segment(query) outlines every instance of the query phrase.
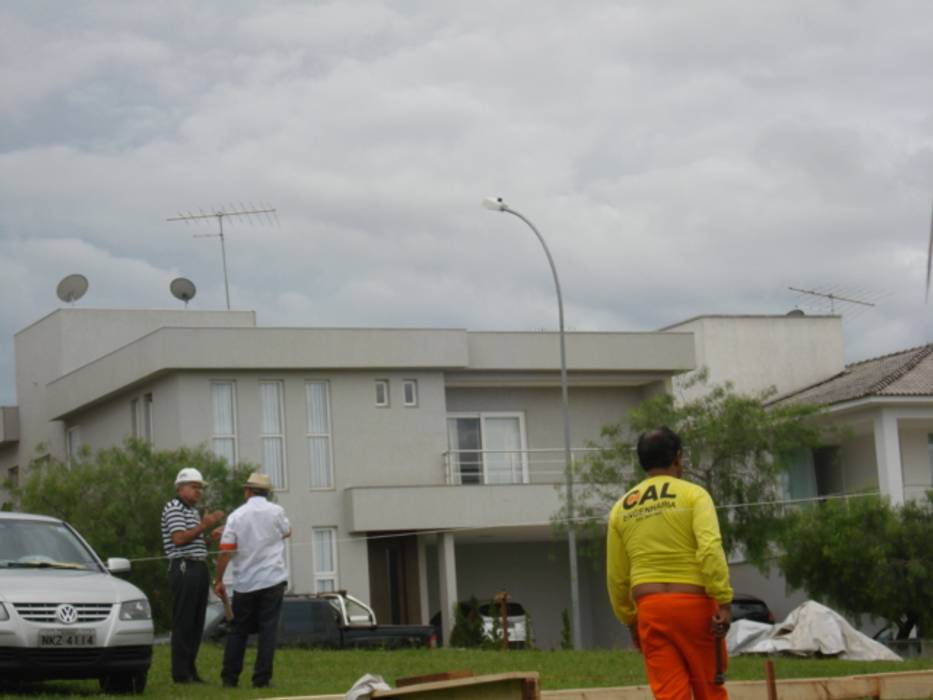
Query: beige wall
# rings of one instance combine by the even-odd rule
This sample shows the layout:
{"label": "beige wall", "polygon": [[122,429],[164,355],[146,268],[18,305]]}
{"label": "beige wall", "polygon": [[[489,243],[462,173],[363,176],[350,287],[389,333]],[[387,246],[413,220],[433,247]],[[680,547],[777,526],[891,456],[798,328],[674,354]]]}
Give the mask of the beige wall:
{"label": "beige wall", "polygon": [[255,326],[255,311],[200,311],[183,309],[175,310],[103,310],[72,308],[60,310],[54,313],[61,325],[61,337],[70,341],[62,346],[61,374],[65,374],[89,363],[108,353],[128,344],[145,335],[164,327],[231,327],[246,328]]}
{"label": "beige wall", "polygon": [[[630,372],[655,371],[687,371],[695,368],[694,339],[690,332],[680,332],[673,329],[664,333],[624,333],[572,332],[565,335],[567,370],[594,371],[610,369]],[[517,371],[552,370],[559,367],[560,357],[559,334],[551,332],[470,332],[467,337],[469,350],[470,368],[477,371]]]}
{"label": "beige wall", "polygon": [[857,435],[842,443],[840,456],[843,467],[844,482],[843,487],[844,491],[849,493],[878,487],[877,460],[876,460],[874,439],[872,435]]}
{"label": "beige wall", "polygon": [[[562,419],[559,388],[451,388],[447,390],[447,408],[450,413],[483,411],[520,412],[524,414],[528,449],[562,448],[563,444]],[[598,440],[603,425],[622,421],[630,410],[642,400],[643,392],[633,387],[591,388],[571,388],[567,395],[571,413],[571,442],[574,447],[584,447],[587,441]]]}
{"label": "beige wall", "polygon": [[14,336],[14,347],[16,359],[16,387],[20,418],[21,437],[16,462],[24,466],[36,456],[38,444],[43,443],[51,454],[64,456],[64,429],[60,422],[50,420],[46,410],[47,383],[61,373],[63,346],[60,317],[54,313]]}
{"label": "beige wall", "polygon": [[178,445],[179,432],[178,427],[179,403],[177,376],[163,376],[151,382],[141,384],[106,401],[72,415],[64,423],[66,431],[74,427],[79,427],[82,443],[91,447],[94,451],[120,444],[133,434],[131,401],[136,398],[141,416],[143,409],[143,399],[146,394],[152,394],[152,435],[154,447],[158,449],[171,449]]}
{"label": "beige wall", "polygon": [[[37,321],[15,335],[14,344],[16,359],[16,388],[22,438],[15,458],[0,456],[0,468],[11,466],[10,462],[26,465],[36,454],[36,446],[43,442],[50,454],[63,458],[65,450],[65,431],[61,421],[51,420],[49,384],[60,377],[161,327],[222,326],[247,327],[255,325],[255,313],[250,311],[245,312],[170,310],[100,310],[68,308],[60,309]],[[101,430],[114,430],[107,426]]]}
{"label": "beige wall", "polygon": [[[841,318],[836,316],[703,316],[668,327],[666,331],[689,331],[695,334],[697,368],[708,367],[710,385],[731,381],[739,393],[755,393],[772,386],[776,387],[779,395],[808,386],[843,371],[845,363]],[[689,373],[675,379],[675,388],[688,399],[704,394],[702,385],[684,389],[684,384],[693,374]]]}

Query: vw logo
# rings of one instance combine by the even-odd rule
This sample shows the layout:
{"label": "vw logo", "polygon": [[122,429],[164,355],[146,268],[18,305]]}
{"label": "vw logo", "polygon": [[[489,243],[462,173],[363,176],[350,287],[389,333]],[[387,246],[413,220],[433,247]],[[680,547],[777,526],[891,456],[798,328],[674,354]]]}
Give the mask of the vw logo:
{"label": "vw logo", "polygon": [[57,607],[56,613],[60,621],[65,624],[72,624],[78,621],[78,612],[74,606],[70,604],[62,604]]}

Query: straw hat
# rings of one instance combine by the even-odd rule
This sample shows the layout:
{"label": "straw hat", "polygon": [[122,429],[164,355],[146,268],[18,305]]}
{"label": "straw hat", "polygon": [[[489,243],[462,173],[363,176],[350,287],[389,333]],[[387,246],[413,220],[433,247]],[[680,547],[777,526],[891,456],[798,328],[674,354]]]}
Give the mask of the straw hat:
{"label": "straw hat", "polygon": [[267,491],[272,490],[273,486],[272,481],[269,475],[257,472],[252,472],[247,481],[243,486],[247,488],[253,488]]}

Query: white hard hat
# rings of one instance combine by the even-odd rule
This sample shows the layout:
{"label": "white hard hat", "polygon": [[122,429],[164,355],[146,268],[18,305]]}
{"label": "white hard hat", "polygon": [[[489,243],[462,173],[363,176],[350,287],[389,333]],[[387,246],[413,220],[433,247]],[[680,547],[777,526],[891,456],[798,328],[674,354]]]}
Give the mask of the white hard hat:
{"label": "white hard hat", "polygon": [[184,483],[190,483],[195,482],[204,485],[206,484],[201,473],[198,469],[188,467],[180,470],[177,475],[175,481],[175,486]]}

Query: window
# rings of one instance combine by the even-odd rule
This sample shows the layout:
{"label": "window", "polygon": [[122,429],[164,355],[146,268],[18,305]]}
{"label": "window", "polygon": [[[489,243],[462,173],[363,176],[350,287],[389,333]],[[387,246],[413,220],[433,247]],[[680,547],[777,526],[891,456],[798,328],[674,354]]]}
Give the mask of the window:
{"label": "window", "polygon": [[310,476],[309,482],[312,489],[331,489],[334,485],[332,459],[329,396],[329,384],[324,381],[310,381],[306,383],[307,429]]}
{"label": "window", "polygon": [[281,381],[264,381],[259,383],[262,415],[261,420],[262,466],[265,473],[269,474],[276,489],[283,489],[287,486],[286,479],[283,386]]}
{"label": "window", "polygon": [[418,404],[417,380],[413,379],[406,379],[403,383],[403,404],[407,407],[416,407]]}
{"label": "window", "polygon": [[389,382],[388,380],[381,379],[375,381],[375,405],[378,407],[387,407],[390,405]]}
{"label": "window", "polygon": [[151,443],[153,438],[153,418],[152,413],[153,401],[153,397],[152,393],[148,393],[143,396],[142,409],[142,436],[145,441]]}
{"label": "window", "polygon": [[67,430],[66,439],[67,456],[69,466],[79,459],[81,442],[80,428],[76,426]]}
{"label": "window", "polygon": [[470,484],[527,483],[528,477],[525,449],[524,419],[521,413],[480,413],[476,414],[454,414],[448,417],[448,444],[453,483]]}
{"label": "window", "polygon": [[788,464],[787,471],[781,473],[780,478],[783,484],[784,498],[791,500],[813,499],[818,495],[816,471],[813,450],[801,448],[787,455]]}
{"label": "window", "polygon": [[140,400],[137,398],[130,400],[131,435],[136,438],[141,438],[148,442],[152,442],[153,432],[153,420],[152,413],[153,397],[152,393],[148,393],[142,396],[142,406],[140,409]]}
{"label": "window", "polygon": [[216,455],[225,459],[231,465],[235,464],[237,460],[236,417],[236,397],[235,386],[233,382],[213,382],[211,386],[213,415],[213,427],[211,444],[212,450]]}
{"label": "window", "polygon": [[139,428],[139,400],[135,398],[130,401],[131,425],[131,434],[133,438],[139,437],[140,433]]}
{"label": "window", "polygon": [[322,528],[312,528],[312,553],[314,573],[314,592],[317,593],[337,590],[336,530],[333,526]]}
{"label": "window", "polygon": [[19,487],[20,480],[19,479],[19,466],[13,466],[8,469],[8,478],[10,483],[13,488]]}

